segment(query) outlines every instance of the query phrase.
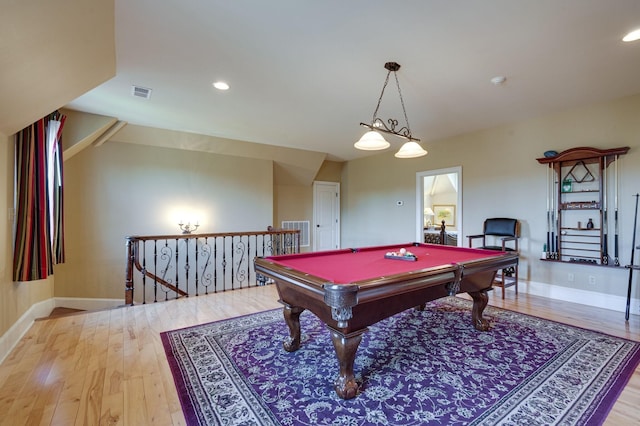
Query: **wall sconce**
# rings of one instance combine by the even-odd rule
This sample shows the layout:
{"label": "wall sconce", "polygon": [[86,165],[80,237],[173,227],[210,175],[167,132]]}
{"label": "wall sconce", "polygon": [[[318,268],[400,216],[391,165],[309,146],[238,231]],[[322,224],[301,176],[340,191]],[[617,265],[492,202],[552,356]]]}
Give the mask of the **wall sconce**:
{"label": "wall sconce", "polygon": [[179,224],[178,224],[183,235],[184,234],[191,234],[191,233],[196,231],[199,226],[199,223],[197,222],[193,225],[189,222],[185,223],[181,220]]}

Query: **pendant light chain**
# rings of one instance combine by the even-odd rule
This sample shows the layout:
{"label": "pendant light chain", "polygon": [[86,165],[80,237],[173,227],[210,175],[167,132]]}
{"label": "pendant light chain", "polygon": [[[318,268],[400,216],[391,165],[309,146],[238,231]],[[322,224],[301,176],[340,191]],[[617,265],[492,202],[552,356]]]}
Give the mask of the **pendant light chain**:
{"label": "pendant light chain", "polygon": [[[389,78],[391,71],[392,70],[389,70],[386,77],[381,93],[379,97],[377,105],[373,114],[372,121],[372,125],[374,124],[377,117],[377,115],[383,96],[388,83]],[[397,80],[397,75],[396,77],[396,82]],[[405,115],[406,117],[406,112]]]}
{"label": "pendant light chain", "polygon": [[[403,110],[405,121],[407,125],[407,129],[409,138],[412,138],[410,127],[405,107],[400,87],[397,75],[397,74],[394,70],[394,74],[400,99],[402,108]],[[387,78],[388,80],[388,75]]]}

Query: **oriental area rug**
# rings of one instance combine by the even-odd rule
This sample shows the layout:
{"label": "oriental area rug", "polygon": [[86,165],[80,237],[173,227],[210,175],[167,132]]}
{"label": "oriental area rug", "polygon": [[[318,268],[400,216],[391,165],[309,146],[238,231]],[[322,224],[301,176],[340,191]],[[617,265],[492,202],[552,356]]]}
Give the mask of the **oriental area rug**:
{"label": "oriental area rug", "polygon": [[409,310],[371,326],[364,336],[357,352],[354,371],[362,390],[354,399],[344,401],[336,395],[332,384],[338,373],[338,363],[328,330],[313,314],[306,311],[301,315],[302,343],[298,351],[288,354],[281,345],[289,333],[280,309],[162,333],[161,337],[188,425],[530,425],[600,425],[640,361],[640,343],[497,308],[487,307],[483,316],[492,323],[489,332],[478,332],[471,324],[471,301],[450,297],[429,303],[424,311]]}

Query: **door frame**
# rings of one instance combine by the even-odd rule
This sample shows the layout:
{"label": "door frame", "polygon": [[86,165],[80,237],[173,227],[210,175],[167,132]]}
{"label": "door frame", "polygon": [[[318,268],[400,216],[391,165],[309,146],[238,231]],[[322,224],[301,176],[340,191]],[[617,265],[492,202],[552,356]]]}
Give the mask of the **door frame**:
{"label": "door frame", "polygon": [[463,231],[462,212],[463,208],[462,201],[462,194],[463,190],[462,185],[462,166],[456,166],[448,168],[416,172],[416,242],[424,242],[424,178],[428,176],[432,176],[456,173],[458,177],[458,186],[456,212],[456,227],[458,235],[458,245],[461,246]]}
{"label": "door frame", "polygon": [[318,207],[317,192],[317,186],[320,184],[333,186],[336,192],[336,203],[334,204],[336,221],[333,225],[333,232],[337,248],[341,248],[340,235],[341,218],[340,213],[340,200],[341,196],[340,189],[340,182],[318,181],[313,181],[313,223],[312,227],[313,231],[313,237],[312,250],[317,252],[317,241],[316,234],[318,213],[317,212]]}

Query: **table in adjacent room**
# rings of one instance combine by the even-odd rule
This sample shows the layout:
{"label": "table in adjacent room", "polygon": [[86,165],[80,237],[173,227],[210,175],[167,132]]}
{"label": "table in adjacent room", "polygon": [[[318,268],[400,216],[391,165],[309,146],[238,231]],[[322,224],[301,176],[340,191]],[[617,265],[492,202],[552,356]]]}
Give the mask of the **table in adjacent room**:
{"label": "table in adjacent room", "polygon": [[[476,330],[487,331],[490,324],[481,316],[488,302],[487,291],[491,289],[497,271],[518,264],[518,256],[514,253],[417,243],[325,251],[259,258],[254,259],[256,272],[274,279],[290,333],[284,344],[285,351],[294,351],[300,348],[300,315],[305,309],[310,311],[328,326],[339,363],[339,375],[333,383],[337,394],[344,399],[355,398],[358,389],[353,370],[357,349],[368,326],[412,307],[422,308],[429,301],[463,292],[468,293],[473,300],[471,318]],[[396,256],[403,249],[415,256]]]}

